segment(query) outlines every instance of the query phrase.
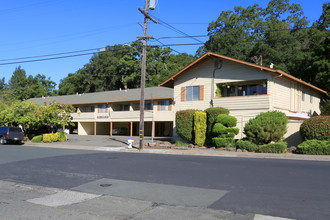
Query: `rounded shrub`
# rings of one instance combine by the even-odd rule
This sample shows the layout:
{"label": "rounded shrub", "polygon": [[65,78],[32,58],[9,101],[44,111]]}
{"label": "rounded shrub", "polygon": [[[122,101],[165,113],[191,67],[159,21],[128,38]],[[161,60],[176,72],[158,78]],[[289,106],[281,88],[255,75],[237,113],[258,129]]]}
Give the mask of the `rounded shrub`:
{"label": "rounded shrub", "polygon": [[303,140],[310,140],[314,139],[319,140],[330,140],[330,116],[315,116],[317,117],[312,117],[306,120],[301,124],[300,129],[300,133]]}
{"label": "rounded shrub", "polygon": [[217,116],[220,114],[224,114],[228,115],[229,114],[229,110],[225,108],[219,107],[210,107],[212,108],[207,108],[205,111],[207,115],[207,129],[206,136],[207,140],[211,141],[212,137],[213,137],[212,133],[212,129],[216,121]]}
{"label": "rounded shrub", "polygon": [[180,111],[176,112],[176,133],[183,139],[188,141],[192,143],[194,142],[194,112],[195,114],[196,110],[182,110],[184,111]]}
{"label": "rounded shrub", "polygon": [[58,132],[56,133],[57,135],[57,141],[61,141],[60,142],[68,140],[67,139],[67,134],[64,132]]}
{"label": "rounded shrub", "polygon": [[277,142],[283,139],[284,136],[287,131],[287,126],[288,120],[285,114],[281,112],[277,111],[270,111],[261,113],[254,118],[249,120],[246,124],[244,128],[244,133],[250,141],[254,142],[258,144],[267,144],[271,142]]}
{"label": "rounded shrub", "polygon": [[236,117],[234,117],[229,115],[223,114],[219,114],[221,115],[218,115],[216,119],[216,123],[220,123],[227,127],[232,127],[236,126],[237,122],[237,121]]}
{"label": "rounded shrub", "polygon": [[297,146],[297,152],[304,154],[317,155],[330,155],[330,141],[313,140],[309,140],[305,141]]}
{"label": "rounded shrub", "polygon": [[41,135],[37,135],[39,136],[35,136],[30,140],[32,141],[30,142],[39,143],[43,140],[43,136]]}
{"label": "rounded shrub", "polygon": [[232,128],[237,125],[237,120],[235,117],[228,115],[218,115],[216,121],[217,123],[214,125],[212,131],[214,138],[212,138],[212,141],[215,147],[219,148],[220,147],[234,147],[235,145],[233,137],[239,133],[239,129],[237,128]]}
{"label": "rounded shrub", "polygon": [[216,138],[212,138],[212,141],[215,147],[217,148],[226,147],[226,148],[231,147],[235,147],[235,142],[233,138],[224,138],[214,137]]}
{"label": "rounded shrub", "polygon": [[194,115],[194,124],[195,140],[195,144],[199,146],[203,146],[205,142],[206,136],[206,130],[207,126],[206,119],[206,113],[202,111],[196,111]]}
{"label": "rounded shrub", "polygon": [[42,138],[44,143],[49,143],[56,142],[58,138],[56,133],[52,133],[48,134],[43,134]]}
{"label": "rounded shrub", "polygon": [[285,142],[276,142],[278,143],[273,143],[262,145],[261,144],[258,148],[258,152],[265,153],[284,153],[286,151],[287,147],[287,143]]}
{"label": "rounded shrub", "polygon": [[257,150],[258,148],[258,146],[254,143],[251,142],[247,140],[238,140],[236,143],[236,145],[237,149],[246,150],[250,152],[253,152]]}

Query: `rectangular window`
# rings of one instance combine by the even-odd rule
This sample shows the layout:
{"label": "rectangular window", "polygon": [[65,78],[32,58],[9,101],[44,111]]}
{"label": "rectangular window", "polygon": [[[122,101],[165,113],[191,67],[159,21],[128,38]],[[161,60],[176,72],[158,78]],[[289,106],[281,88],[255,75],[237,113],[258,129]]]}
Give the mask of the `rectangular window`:
{"label": "rectangular window", "polygon": [[169,111],[170,101],[168,100],[162,100],[164,101],[160,101],[159,104],[159,111]]}
{"label": "rectangular window", "polygon": [[153,103],[145,103],[145,105],[144,109],[147,110],[152,110],[153,109],[152,104]]}
{"label": "rectangular window", "polygon": [[106,107],[107,109],[107,105],[105,104],[100,104],[99,107],[99,113],[106,113],[107,112]]}
{"label": "rectangular window", "polygon": [[200,99],[200,86],[188,86],[187,88],[186,86],[185,93],[185,100],[188,101],[195,101]]}
{"label": "rectangular window", "polygon": [[235,83],[231,83],[233,84],[227,83],[217,84],[218,89],[220,94],[222,94],[218,97],[242,96],[267,94],[267,82],[265,81],[254,84],[251,84],[254,82],[252,82],[249,84],[245,82],[247,84]]}
{"label": "rectangular window", "polygon": [[310,98],[310,103],[313,104],[313,97],[311,93]]}
{"label": "rectangular window", "polygon": [[130,105],[126,104],[128,105],[120,105],[120,111],[129,111],[130,109]]}
{"label": "rectangular window", "polygon": [[243,96],[247,95],[247,85],[242,85],[244,86],[238,86],[237,89],[237,96]]}
{"label": "rectangular window", "polygon": [[247,95],[257,95],[258,93],[258,85],[250,85],[248,86]]}
{"label": "rectangular window", "polygon": [[305,91],[302,91],[302,101],[305,101]]}

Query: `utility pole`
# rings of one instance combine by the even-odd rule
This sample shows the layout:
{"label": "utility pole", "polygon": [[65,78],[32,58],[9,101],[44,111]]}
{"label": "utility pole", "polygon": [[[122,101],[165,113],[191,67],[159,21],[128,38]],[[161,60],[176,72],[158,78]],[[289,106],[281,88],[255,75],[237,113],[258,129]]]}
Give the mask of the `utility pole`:
{"label": "utility pole", "polygon": [[139,149],[142,150],[144,146],[143,147],[144,131],[144,93],[145,85],[146,65],[147,44],[147,40],[153,38],[152,36],[148,36],[147,33],[148,23],[148,19],[152,20],[153,22],[158,23],[158,22],[151,17],[150,17],[148,13],[149,9],[149,0],[145,0],[145,10],[143,10],[139,8],[138,10],[145,16],[144,21],[144,36],[138,36],[137,38],[141,40],[143,40],[142,63],[141,72],[141,83],[140,88],[141,88],[140,109],[140,114],[139,135]]}

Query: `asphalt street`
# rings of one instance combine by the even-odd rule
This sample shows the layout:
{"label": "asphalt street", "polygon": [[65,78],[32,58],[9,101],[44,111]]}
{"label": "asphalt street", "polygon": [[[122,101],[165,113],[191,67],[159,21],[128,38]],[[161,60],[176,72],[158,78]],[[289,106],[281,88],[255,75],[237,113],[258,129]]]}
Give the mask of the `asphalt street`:
{"label": "asphalt street", "polygon": [[330,219],[330,178],[329,173],[330,163],[321,161],[282,160],[270,159],[188,156],[117,152],[90,151],[33,147],[25,146],[6,145],[0,147],[0,180],[3,181],[49,188],[54,188],[83,193],[87,195],[103,195],[116,198],[125,198],[132,199],[177,207],[192,207],[207,208],[211,210],[223,210],[244,215],[255,213],[294,219]]}

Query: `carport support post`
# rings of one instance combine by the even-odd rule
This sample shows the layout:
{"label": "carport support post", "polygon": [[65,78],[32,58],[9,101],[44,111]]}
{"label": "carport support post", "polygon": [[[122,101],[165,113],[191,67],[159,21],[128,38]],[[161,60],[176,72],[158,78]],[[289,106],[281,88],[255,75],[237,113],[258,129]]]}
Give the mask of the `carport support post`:
{"label": "carport support post", "polygon": [[133,122],[130,122],[130,135],[132,138],[133,134]]}
{"label": "carport support post", "polygon": [[96,122],[94,122],[94,136],[96,136],[96,130],[97,126],[96,128]]}
{"label": "carport support post", "polygon": [[113,126],[112,122],[110,122],[110,136],[112,136],[112,130]]}

